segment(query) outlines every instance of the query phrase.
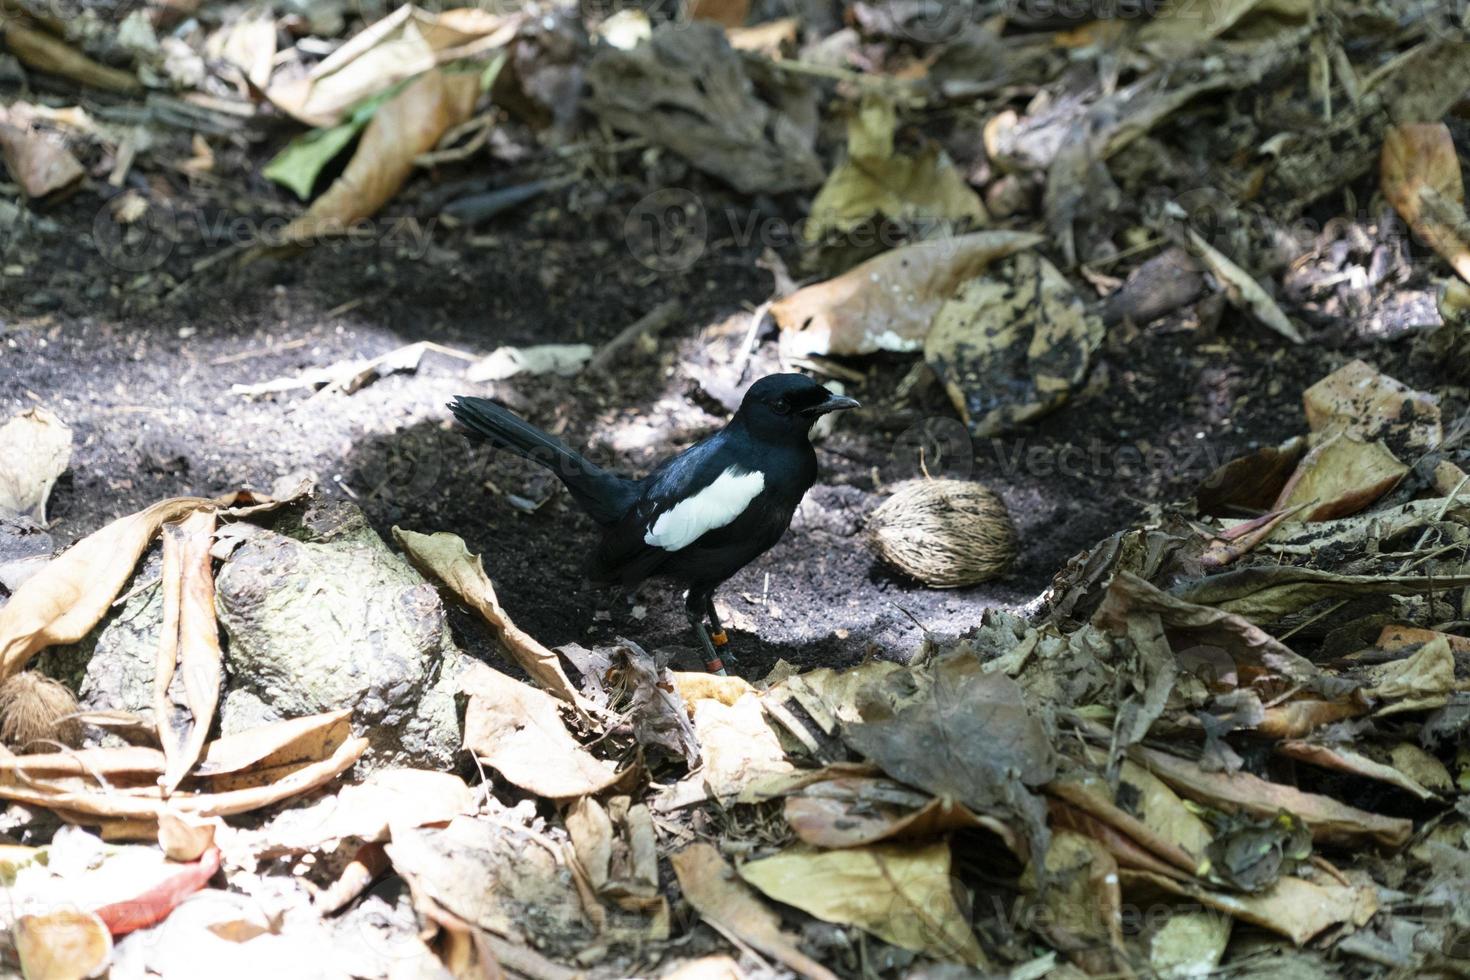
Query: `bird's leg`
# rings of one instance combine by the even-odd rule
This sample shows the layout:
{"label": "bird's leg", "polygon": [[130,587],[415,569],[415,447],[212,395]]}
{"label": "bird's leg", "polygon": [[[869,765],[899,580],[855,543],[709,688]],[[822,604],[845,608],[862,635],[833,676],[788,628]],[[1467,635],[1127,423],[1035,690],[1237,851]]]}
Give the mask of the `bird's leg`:
{"label": "bird's leg", "polygon": [[704,624],[709,602],[707,594],[698,593],[691,589],[686,598],[686,614],[691,625],[699,638],[704,649],[706,668],[710,673],[722,676],[727,674],[722,660]]}
{"label": "bird's leg", "polygon": [[[712,634],[711,639],[716,647],[725,647],[729,641],[727,633],[719,619],[711,593],[706,599],[705,603],[708,620],[712,628]],[[733,661],[733,655],[729,658]]]}

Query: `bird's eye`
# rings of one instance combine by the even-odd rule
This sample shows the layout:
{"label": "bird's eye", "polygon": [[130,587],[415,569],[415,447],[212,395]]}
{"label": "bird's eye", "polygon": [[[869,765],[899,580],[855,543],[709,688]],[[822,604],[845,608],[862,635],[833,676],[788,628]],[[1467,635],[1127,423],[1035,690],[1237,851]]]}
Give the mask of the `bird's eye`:
{"label": "bird's eye", "polygon": [[784,415],[789,413],[791,408],[789,402],[783,397],[774,401],[771,406],[773,411],[780,415]]}

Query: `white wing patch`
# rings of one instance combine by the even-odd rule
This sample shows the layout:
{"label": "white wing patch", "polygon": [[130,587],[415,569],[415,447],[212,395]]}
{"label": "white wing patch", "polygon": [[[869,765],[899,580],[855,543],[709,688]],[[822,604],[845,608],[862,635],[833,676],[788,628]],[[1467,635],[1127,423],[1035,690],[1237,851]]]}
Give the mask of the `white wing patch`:
{"label": "white wing patch", "polygon": [[692,543],[708,531],[726,526],[738,518],[764,488],[764,475],[758,471],[747,471],[732,465],[706,487],[662,514],[647,529],[644,537],[645,543],[669,551],[677,551]]}

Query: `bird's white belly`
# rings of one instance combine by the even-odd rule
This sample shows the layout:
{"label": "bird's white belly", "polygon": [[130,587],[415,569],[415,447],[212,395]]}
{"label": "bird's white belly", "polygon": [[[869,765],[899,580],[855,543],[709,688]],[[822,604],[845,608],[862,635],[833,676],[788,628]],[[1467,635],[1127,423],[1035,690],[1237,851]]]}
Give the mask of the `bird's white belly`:
{"label": "bird's white belly", "polygon": [[764,475],[758,471],[747,471],[737,466],[730,466],[705,488],[661,514],[646,530],[644,543],[670,551],[677,551],[692,543],[708,531],[723,527],[737,519],[763,490],[765,483]]}

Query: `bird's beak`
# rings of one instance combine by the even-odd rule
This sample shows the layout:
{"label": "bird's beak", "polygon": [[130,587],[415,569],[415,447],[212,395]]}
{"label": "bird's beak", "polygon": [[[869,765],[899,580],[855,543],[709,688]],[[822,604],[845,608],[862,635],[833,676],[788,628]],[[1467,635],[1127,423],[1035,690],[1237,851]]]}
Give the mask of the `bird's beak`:
{"label": "bird's beak", "polygon": [[861,404],[855,399],[850,397],[833,395],[825,401],[807,410],[806,414],[817,416],[836,411],[858,408]]}

